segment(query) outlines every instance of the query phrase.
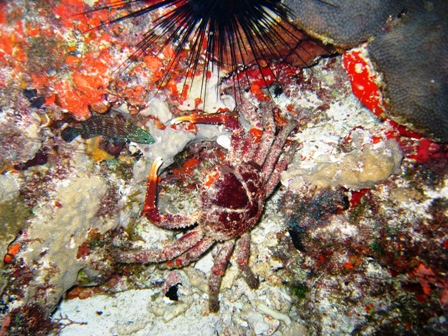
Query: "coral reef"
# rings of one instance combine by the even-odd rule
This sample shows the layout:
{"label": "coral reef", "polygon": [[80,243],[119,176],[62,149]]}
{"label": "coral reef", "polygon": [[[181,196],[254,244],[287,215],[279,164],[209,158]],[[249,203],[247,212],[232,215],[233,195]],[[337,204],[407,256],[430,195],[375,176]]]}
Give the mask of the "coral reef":
{"label": "coral reef", "polygon": [[[429,153],[424,164],[413,160],[415,145],[421,141],[402,137],[389,123],[381,123],[351,96],[349,83],[339,60],[329,60],[312,70],[299,73],[293,82],[287,74],[277,76],[284,92],[275,99],[278,106],[292,110],[292,106],[301,106],[302,110],[296,116],[302,131],[295,136],[300,145],[291,171],[299,167],[313,171],[322,163],[320,157],[331,159],[356,154],[384,157],[388,167],[380,181],[365,184],[371,189],[352,190],[334,189],[319,189],[309,181],[275,195],[267,204],[261,223],[252,230],[253,243],[250,264],[261,279],[259,290],[251,291],[240,277],[236,260],[232,258],[221,285],[221,309],[218,315],[207,315],[207,283],[204,274],[210,272],[213,251],[192,266],[176,271],[161,270],[151,266],[145,267],[125,266],[114,281],[102,287],[104,291],[120,292],[125,288],[142,288],[137,291],[128,291],[118,294],[116,302],[103,298],[96,299],[91,290],[73,295],[79,299],[64,302],[56,314],[68,314],[72,320],[89,321],[89,326],[97,331],[108,330],[112,333],[127,333],[131,330],[151,330],[155,333],[173,332],[178,324],[185,324],[186,335],[200,327],[205,336],[209,331],[207,325],[216,325],[220,333],[241,333],[272,334],[276,331],[286,335],[296,332],[307,334],[337,334],[387,332],[410,330],[417,332],[429,326],[436,331],[444,331],[444,314],[440,301],[443,289],[442,265],[425,259],[423,264],[432,266],[422,274],[415,259],[405,268],[397,268],[407,257],[406,253],[396,256],[391,251],[401,249],[394,244],[401,242],[399,236],[413,237],[412,230],[427,221],[426,207],[416,207],[408,218],[407,209],[415,202],[425,204],[434,196],[441,198],[446,189],[445,173],[436,174],[446,161],[443,149]],[[164,209],[169,206],[170,211],[195,212],[196,187],[204,168],[220,159],[215,146],[199,142],[187,147],[187,151],[172,159],[176,164],[167,170],[159,201]],[[127,232],[137,245],[147,248],[162,247],[165,240],[174,239],[178,236],[150,226],[141,218],[128,227]],[[106,306],[138,299],[138,308],[133,314],[132,326],[109,318],[103,323],[94,318],[96,312],[113,317],[117,313]],[[442,224],[438,224],[440,229],[435,242],[427,235],[428,243],[437,246],[446,239]],[[415,177],[416,186],[423,182],[425,194],[422,198],[415,189],[407,190],[406,183],[411,183]],[[292,235],[302,228],[300,239],[303,248],[299,252],[293,244]],[[422,165],[432,174],[418,178],[416,169]],[[424,296],[421,283],[438,286]],[[166,296],[174,285],[177,289],[177,301]],[[67,330],[82,332],[84,326],[72,325]],[[416,318],[426,309],[432,312],[425,317]],[[294,88],[299,78],[301,87],[300,93]],[[288,186],[292,179],[284,178],[283,183]],[[253,99],[252,93],[247,93],[245,99]],[[443,254],[432,261],[443,260]],[[351,206],[347,211],[347,195]],[[435,252],[439,249],[426,247]],[[218,320],[227,322],[215,324]]]}
{"label": "coral reef", "polygon": [[[170,119],[202,111],[200,76],[195,77],[191,90],[183,86],[183,69],[175,69],[171,78],[160,88],[161,72],[172,54],[169,47],[160,54],[146,56],[120,77],[112,73],[132,52],[133,41],[153,19],[137,19],[112,27],[90,30],[109,19],[109,13],[78,15],[96,5],[109,5],[111,1],[63,0],[58,2],[17,0],[0,3],[0,136],[0,244],[2,263],[0,271],[0,335],[55,335],[92,334],[121,335],[175,334],[181,325],[185,335],[297,335],[448,334],[448,290],[446,273],[448,256],[447,215],[448,146],[420,136],[389,120],[385,112],[371,113],[352,93],[352,85],[343,66],[349,55],[324,58],[315,66],[306,70],[279,61],[264,69],[267,84],[254,66],[238,71],[240,91],[234,76],[219,82],[220,73],[210,73],[208,92],[220,90],[218,95],[211,95],[204,108],[208,113],[227,107],[249,132],[248,110],[269,99],[274,106],[274,119],[279,128],[290,118],[298,122],[298,132],[290,141],[298,146],[292,164],[265,205],[259,222],[251,231],[250,266],[261,285],[252,291],[241,276],[236,257],[231,257],[222,280],[219,296],[220,312],[209,315],[207,277],[213,265],[214,249],[186,268],[170,270],[154,265],[119,264],[112,256],[112,246],[159,249],[184,234],[183,230],[165,230],[154,226],[141,214],[150,164],[160,155],[164,161],[158,204],[161,212],[192,213],[197,209],[198,190],[207,169],[223,161],[232,135],[223,127],[212,125],[171,124]],[[94,112],[106,114],[109,108],[116,109],[154,137],[152,145],[129,142],[117,146],[104,137],[87,140],[78,138],[67,144],[60,136],[64,128],[88,118]],[[406,42],[395,39],[395,33],[416,28],[414,44],[436,16],[430,7],[413,7],[384,26],[383,17],[374,19],[381,26],[362,52],[383,53],[374,48],[376,39],[383,47],[394,41],[402,49]],[[398,70],[391,55],[386,56],[384,78]],[[310,178],[324,167],[333,173],[321,179]],[[406,75],[395,87],[399,90],[408,82]],[[366,70],[356,60],[352,70]],[[326,0],[319,3],[330,5],[341,2]],[[351,2],[358,8],[367,2]],[[425,1],[440,9],[440,3]],[[382,64],[382,55],[373,64]]]}

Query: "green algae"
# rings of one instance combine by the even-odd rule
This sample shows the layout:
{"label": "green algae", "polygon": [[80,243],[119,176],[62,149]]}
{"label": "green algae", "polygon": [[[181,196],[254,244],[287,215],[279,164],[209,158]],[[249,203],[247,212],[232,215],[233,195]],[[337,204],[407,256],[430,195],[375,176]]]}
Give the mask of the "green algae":
{"label": "green algae", "polygon": [[3,260],[7,252],[7,247],[15,238],[18,232],[26,226],[26,219],[32,215],[31,209],[27,207],[21,197],[17,197],[6,201],[0,202],[0,292],[2,292],[7,282],[7,277],[5,276],[3,268],[4,264]]}
{"label": "green algae", "polygon": [[[17,197],[6,201],[0,202],[0,243],[1,253],[5,255],[7,245],[14,239],[18,232],[26,226],[26,221],[32,214],[31,209],[26,205],[21,197]],[[1,258],[0,263],[0,267],[4,266],[3,265],[3,258]]]}
{"label": "green algae", "polygon": [[293,286],[291,287],[291,291],[297,298],[302,300],[302,299],[306,298],[306,296],[309,290],[307,286],[304,284],[297,284],[299,285]]}

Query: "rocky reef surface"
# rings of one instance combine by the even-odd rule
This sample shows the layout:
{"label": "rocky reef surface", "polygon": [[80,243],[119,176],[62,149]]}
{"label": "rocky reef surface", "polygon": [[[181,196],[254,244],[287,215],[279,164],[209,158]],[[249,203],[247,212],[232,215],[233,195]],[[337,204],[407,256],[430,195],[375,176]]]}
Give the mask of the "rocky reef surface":
{"label": "rocky reef surface", "polygon": [[[183,335],[304,335],[445,334],[447,330],[448,280],[446,275],[448,247],[448,223],[447,146],[416,134],[386,118],[378,118],[356,99],[341,55],[321,59],[316,66],[302,70],[280,62],[273,67],[276,80],[269,90],[278,108],[275,121],[280,124],[284,118],[295,118],[299,125],[293,140],[299,144],[294,160],[282,176],[281,185],[265,205],[265,212],[252,234],[250,266],[261,282],[258,290],[251,290],[241,277],[235,259],[231,259],[220,290],[221,309],[216,315],[208,312],[207,276],[213,264],[214,249],[194,264],[174,271],[155,265],[126,265],[113,258],[113,248],[126,246],[154,248],[179,237],[182,232],[157,228],[140,215],[146,190],[146,177],[152,161],[160,155],[164,160],[159,207],[171,213],[192,212],[197,208],[197,187],[206,168],[223,160],[230,134],[225,127],[212,125],[171,125],[171,118],[203,109],[213,113],[220,108],[235,109],[232,76],[219,84],[222,95],[210,94],[205,107],[197,102],[202,83],[183,93],[182,75],[176,73],[162,91],[155,88],[166,55],[149,55],[122,78],[113,76],[113,70],[122,63],[134,35],[151,23],[141,20],[80,34],[106,18],[78,14],[93,4],[88,1],[32,2],[22,0],[0,4],[0,56],[5,65],[0,75],[0,226],[0,277],[0,335],[149,335],[177,334],[181,325]],[[108,115],[110,108],[152,134],[155,144],[119,143],[109,136],[65,142],[60,135],[63,129],[96,114]],[[251,83],[238,97],[244,101],[235,110],[244,116],[244,110],[258,106],[269,95]],[[218,84],[216,72],[207,84],[212,93]],[[243,127],[250,124],[241,117]]]}
{"label": "rocky reef surface", "polygon": [[373,61],[376,70],[380,75],[378,79],[382,89],[387,107],[386,114],[398,122],[441,142],[448,142],[448,115],[448,69],[444,62],[439,61],[448,57],[448,40],[445,33],[448,28],[448,5],[446,1],[404,0],[391,1],[383,0],[367,1],[369,0],[355,1],[336,0],[326,1],[314,0],[310,1],[294,0],[285,1],[294,11],[296,23],[310,34],[327,43],[344,48],[350,48],[366,42],[369,56]]}

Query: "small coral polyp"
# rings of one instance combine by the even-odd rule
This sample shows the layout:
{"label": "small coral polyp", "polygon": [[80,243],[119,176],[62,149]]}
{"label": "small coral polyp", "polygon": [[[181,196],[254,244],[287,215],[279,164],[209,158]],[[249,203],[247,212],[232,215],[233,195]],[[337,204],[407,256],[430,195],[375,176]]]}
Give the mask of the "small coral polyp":
{"label": "small coral polyp", "polygon": [[276,135],[272,107],[269,103],[264,103],[260,111],[252,110],[249,120],[259,120],[248,132],[244,132],[233,117],[222,114],[204,116],[182,117],[180,121],[188,121],[198,123],[224,123],[233,129],[231,148],[224,162],[209,169],[200,188],[200,203],[198,213],[188,214],[161,214],[156,205],[158,170],[162,163],[160,158],[156,159],[151,168],[148,180],[147,193],[143,213],[156,226],[168,229],[177,229],[187,227],[198,221],[199,225],[176,241],[161,250],[129,251],[119,251],[116,256],[120,263],[156,263],[165,262],[169,268],[183,267],[198,259],[217,242],[219,246],[209,280],[209,308],[212,313],[219,310],[218,295],[222,277],[233,251],[237,239],[237,253],[236,258],[242,274],[249,286],[254,289],[258,287],[258,280],[249,268],[250,238],[249,232],[257,223],[261,215],[265,200],[271,193],[279,182],[280,174],[290,162],[297,146],[296,141],[291,144],[286,152],[282,152],[289,135],[298,124],[292,120]]}

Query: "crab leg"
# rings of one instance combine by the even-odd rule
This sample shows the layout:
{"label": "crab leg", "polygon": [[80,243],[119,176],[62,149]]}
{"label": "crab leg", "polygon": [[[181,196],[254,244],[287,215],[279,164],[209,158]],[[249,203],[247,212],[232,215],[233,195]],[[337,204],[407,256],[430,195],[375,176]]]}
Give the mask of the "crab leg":
{"label": "crab leg", "polygon": [[161,157],[157,157],[151,166],[147,181],[147,189],[144,207],[143,208],[142,215],[146,216],[153,224],[159,227],[170,229],[183,228],[189,226],[196,221],[197,215],[192,214],[186,215],[178,214],[174,215],[170,214],[163,214],[162,216],[156,206],[158,177],[157,172],[163,162]]}
{"label": "crab leg", "polygon": [[244,138],[245,138],[245,134],[243,129],[241,129],[233,131],[231,138],[231,146],[229,150],[229,158],[231,158],[231,160],[235,160],[239,158],[243,157],[243,153],[245,141]]}
{"label": "crab leg", "polygon": [[279,183],[281,174],[286,168],[292,160],[297,148],[299,144],[295,140],[287,150],[280,158],[275,170],[274,170],[266,183],[266,198],[270,195],[277,185]]}
{"label": "crab leg", "polygon": [[210,312],[217,312],[219,309],[219,303],[218,299],[219,293],[219,289],[221,284],[222,278],[225,272],[226,267],[231,256],[235,244],[234,240],[230,240],[221,244],[217,254],[215,258],[215,262],[211,270],[211,273],[209,281],[209,306]]}
{"label": "crab leg", "polygon": [[258,113],[258,108],[246,102],[242,101],[242,105],[239,111],[243,117],[251,126],[251,127],[247,133],[239,124],[238,129],[234,129],[232,136],[232,143],[229,154],[230,160],[241,160],[242,157],[247,162],[252,160],[256,149],[263,133],[263,128]]}
{"label": "crab leg", "polygon": [[[240,158],[247,155],[248,152],[247,145],[253,142],[252,137],[246,138],[244,132],[240,127],[239,121],[235,117],[227,115],[223,113],[213,113],[209,114],[193,114],[186,116],[179,117],[172,120],[171,123],[176,124],[186,121],[195,124],[223,124],[229,129],[233,130],[232,139],[232,145],[230,149],[230,156],[234,158]],[[225,113],[229,110],[224,110]]]}
{"label": "crab leg", "polygon": [[199,241],[196,245],[195,245],[178,257],[174,259],[167,262],[167,266],[170,268],[180,268],[188,265],[192,262],[196,260],[206,252],[215,242],[212,238],[207,237]]}
{"label": "crab leg", "polygon": [[[262,118],[264,132],[263,133],[261,139],[254,157],[254,161],[260,166],[262,166],[265,160],[272,143],[274,141],[276,128],[274,120],[273,113],[263,113],[263,120]],[[262,104],[262,110],[265,110],[264,106]]]}
{"label": "crab leg", "polygon": [[222,112],[228,112],[228,109],[220,109],[217,113],[205,114],[193,114],[176,118],[171,121],[172,124],[175,124],[183,122],[189,122],[195,124],[224,124],[228,128],[233,130],[239,128],[239,123],[237,119],[233,116],[228,115]]}
{"label": "crab leg", "polygon": [[246,162],[253,160],[255,152],[258,147],[263,134],[263,126],[258,113],[258,109],[254,106],[250,105],[240,111],[243,113],[245,119],[250,122],[251,126],[245,137],[245,141],[242,150],[242,154],[244,157]]}
{"label": "crab leg", "polygon": [[163,162],[162,157],[157,157],[151,166],[149,176],[148,174],[145,202],[142,213],[144,215],[150,220],[154,222],[160,222],[160,214],[156,206],[157,192],[158,177],[157,173],[159,169]]}
{"label": "crab leg", "polygon": [[280,132],[276,138],[264,163],[262,168],[264,175],[268,179],[272,173],[276,163],[282,152],[282,149],[289,135],[292,131],[297,125],[297,121],[290,121]]}
{"label": "crab leg", "polygon": [[250,235],[246,231],[240,238],[237,244],[237,253],[236,260],[246,282],[251,289],[255,289],[259,287],[259,282],[257,278],[256,278],[248,265],[248,263],[250,252]]}
{"label": "crab leg", "polygon": [[157,263],[162,262],[173,259],[179,256],[187,251],[192,248],[200,242],[204,235],[203,230],[196,229],[189,232],[171,244],[161,250],[157,249],[147,250],[135,253],[135,251],[127,252],[122,251],[117,253],[117,259],[121,263]]}

